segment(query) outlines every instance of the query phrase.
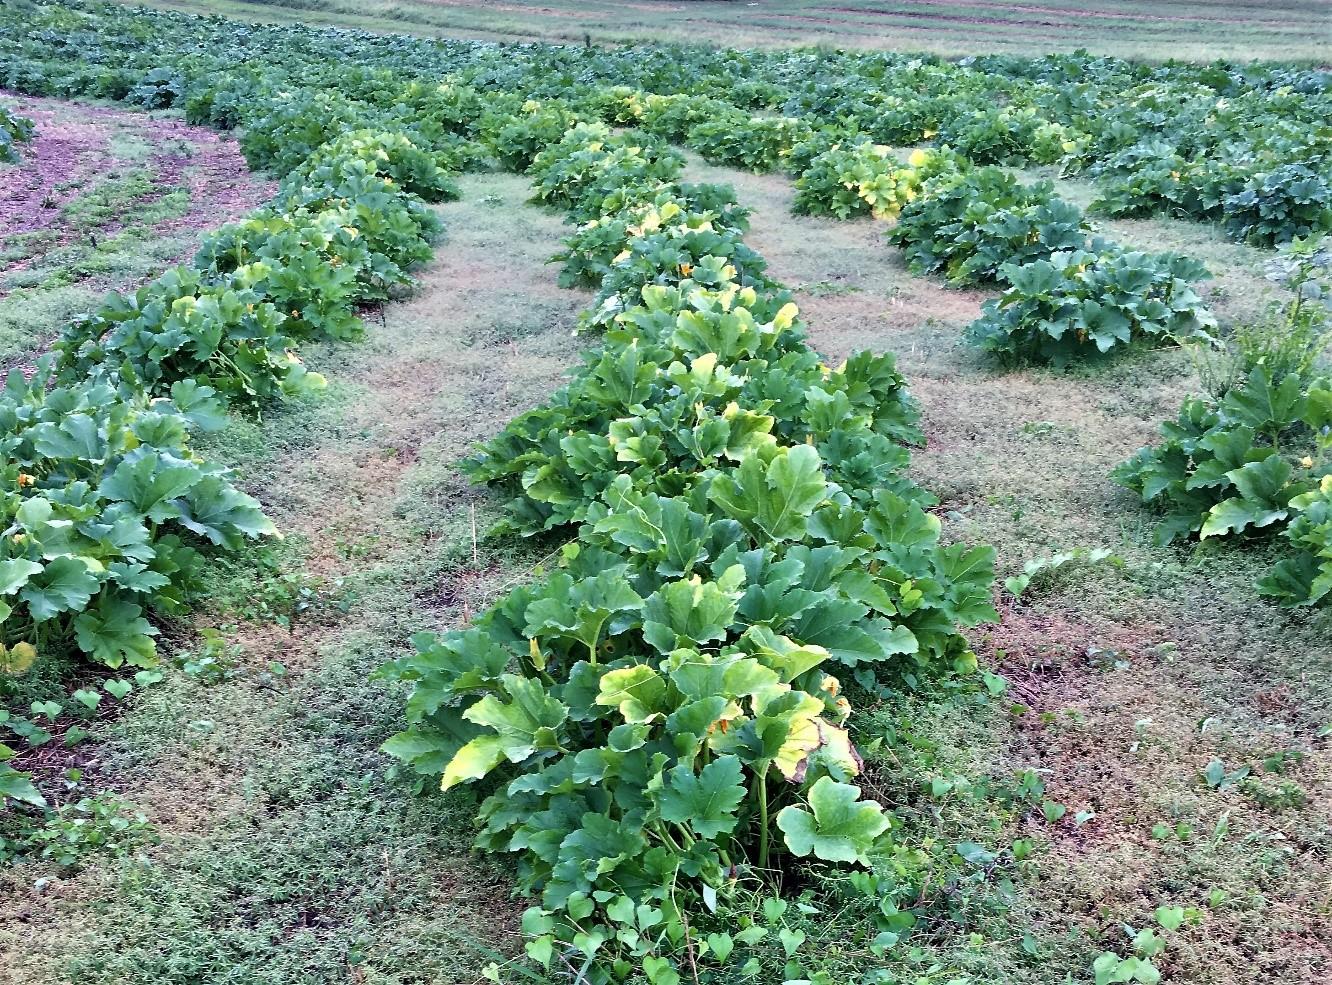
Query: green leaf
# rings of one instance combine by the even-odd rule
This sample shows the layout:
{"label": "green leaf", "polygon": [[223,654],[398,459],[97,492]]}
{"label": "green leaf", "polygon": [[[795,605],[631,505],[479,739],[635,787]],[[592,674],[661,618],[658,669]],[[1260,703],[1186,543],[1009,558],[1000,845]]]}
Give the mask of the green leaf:
{"label": "green leaf", "polygon": [[427,775],[440,775],[461,746],[474,737],[477,730],[473,724],[459,720],[457,724],[469,739],[437,730],[423,730],[415,728],[396,734],[383,743],[381,748],[388,754],[409,764],[416,772]]}
{"label": "green leaf", "polygon": [[600,689],[595,699],[597,705],[618,708],[627,723],[638,723],[650,721],[660,713],[666,690],[666,682],[654,668],[640,664],[609,671],[600,678]]}
{"label": "green leaf", "polygon": [[17,771],[0,762],[0,806],[7,800],[14,800],[37,807],[46,807],[46,801],[31,782],[29,775]]}
{"label": "green leaf", "polygon": [[179,517],[179,509],[173,501],[205,478],[197,465],[146,449],[140,449],[123,460],[98,488],[98,494],[108,500],[129,503],[139,513],[147,516],[156,523]]}
{"label": "green leaf", "polygon": [[[776,633],[766,626],[755,625],[746,632],[741,645],[754,644],[752,652],[762,666],[776,673],[780,682],[789,683],[802,674],[829,659],[829,652],[819,645],[798,645],[787,637]],[[731,691],[732,694],[752,693]]]}
{"label": "green leaf", "polygon": [[71,697],[90,710],[94,710],[101,704],[101,696],[98,692],[87,689],[80,689],[73,692]]}
{"label": "green leaf", "polygon": [[1216,504],[1208,512],[1199,534],[1200,539],[1232,533],[1239,533],[1250,527],[1264,527],[1285,517],[1287,512],[1284,508],[1273,509],[1261,503],[1233,497]]}
{"label": "green leaf", "polygon": [[33,576],[41,572],[44,568],[41,564],[21,558],[0,560],[0,595],[11,595],[24,587]]}
{"label": "green leaf", "polygon": [[220,476],[208,475],[192,486],[181,501],[179,522],[195,533],[205,537],[215,544],[233,549],[239,548],[246,537],[276,536],[278,532],[271,520],[265,516],[256,500],[242,493]]}
{"label": "green leaf", "polygon": [[128,681],[115,679],[105,681],[103,685],[104,690],[118,700],[122,700],[133,690],[133,685]]}
{"label": "green leaf", "polygon": [[464,719],[481,726],[494,729],[502,740],[503,753],[512,762],[520,762],[538,751],[553,751],[558,745],[555,731],[568,720],[568,708],[546,693],[540,682],[506,673],[501,680],[511,699],[507,704],[494,695],[487,695],[463,712]]}
{"label": "green leaf", "polygon": [[39,455],[53,459],[72,459],[93,462],[101,461],[107,454],[107,450],[98,433],[98,424],[94,418],[84,413],[67,414],[59,423],[43,422],[32,426],[30,433],[34,448]]}
{"label": "green leaf", "polygon": [[860,789],[852,785],[841,784],[824,775],[810,789],[808,796],[810,811],[794,806],[785,807],[777,816],[777,825],[783,833],[787,847],[798,857],[814,856],[825,861],[870,864],[867,856],[879,835],[890,826],[879,803],[859,801]]}
{"label": "green leaf", "polygon": [[566,573],[558,572],[549,579],[542,596],[528,605],[525,614],[527,635],[533,637],[548,634],[571,638],[585,644],[595,662],[595,649],[607,622],[617,615],[638,610],[644,602],[618,571],[606,571],[595,576],[576,582]]}
{"label": "green leaf", "polygon": [[1256,366],[1250,374],[1246,386],[1233,389],[1227,394],[1222,404],[1222,410],[1227,416],[1260,432],[1271,432],[1274,428],[1283,430],[1295,422],[1302,414],[1303,399],[1301,382],[1298,374],[1289,374],[1274,388],[1267,366]]}
{"label": "green leaf", "polygon": [[705,938],[710,950],[718,962],[725,964],[734,949],[734,940],[728,933],[722,932],[720,933],[711,933]]}
{"label": "green leaf", "polygon": [[713,839],[733,831],[737,822],[736,811],[746,794],[740,760],[734,755],[725,755],[711,762],[697,774],[685,763],[678,764],[666,774],[666,783],[660,794],[660,811],[663,819],[680,824],[687,824],[702,838]]}
{"label": "green leaf", "polygon": [[628,824],[603,814],[588,812],[582,815],[580,826],[565,837],[559,848],[559,860],[573,862],[589,878],[610,872],[627,859],[637,857],[644,850],[645,842],[641,834]]}
{"label": "green leaf", "polygon": [[20,593],[20,599],[25,602],[34,621],[42,623],[66,611],[78,611],[85,608],[100,585],[100,581],[87,562],[81,558],[67,555],[51,560],[40,573],[34,573]]}
{"label": "green leaf", "polygon": [[765,463],[763,453],[748,456],[736,469],[718,476],[712,482],[708,495],[725,513],[745,526],[760,542],[796,539],[804,535],[810,514],[828,496],[829,486],[823,476],[819,454],[811,445],[798,445],[772,452]]}
{"label": "green leaf", "polygon": [[1177,930],[1183,925],[1186,915],[1185,907],[1173,907],[1161,906],[1155,912],[1155,917],[1159,925],[1165,929],[1171,931]]}
{"label": "green leaf", "polygon": [[666,584],[643,603],[643,635],[645,640],[664,655],[682,646],[700,647],[710,641],[724,639],[730,625],[734,622],[744,576],[744,569],[737,565],[726,571],[718,582],[703,582],[699,576]]}
{"label": "green leaf", "polygon": [[642,960],[643,971],[650,985],[680,985],[681,979],[679,974],[674,970],[669,959],[652,955],[645,955]]}
{"label": "green leaf", "polygon": [[777,933],[787,958],[791,958],[806,940],[806,934],[802,930],[783,927]]}
{"label": "green leaf", "polygon": [[91,657],[109,667],[116,668],[126,663],[145,668],[154,666],[156,659],[155,645],[152,638],[158,632],[142,615],[142,610],[137,604],[103,593],[96,606],[80,614],[74,621],[76,638],[81,649]]}

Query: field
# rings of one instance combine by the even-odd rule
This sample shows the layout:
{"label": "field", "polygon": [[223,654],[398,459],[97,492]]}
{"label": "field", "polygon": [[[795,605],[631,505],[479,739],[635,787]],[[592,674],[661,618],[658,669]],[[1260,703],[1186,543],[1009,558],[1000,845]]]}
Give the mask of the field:
{"label": "field", "polygon": [[1232,0],[1180,3],[1169,0],[1081,3],[1053,0],[950,2],[946,0],[838,0],[764,0],[752,3],[729,0],[647,0],[639,3],[514,0],[498,4],[476,0],[323,0],[315,4],[304,0],[153,0],[155,5],[178,10],[281,22],[328,23],[378,31],[467,38],[572,43],[707,42],[739,47],[817,44],[951,55],[986,53],[1040,54],[1084,48],[1095,53],[1150,60],[1237,58],[1325,61],[1329,28],[1326,6],[1316,0],[1282,0],[1272,3]]}
{"label": "field", "polygon": [[[1316,68],[1317,6],[1122,4],[1074,19],[1067,4],[491,4],[172,4],[283,23],[266,27],[92,2],[22,3],[0,15],[0,364],[15,372],[0,395],[0,491],[0,982],[28,985],[432,985],[488,982],[815,985],[1318,985],[1332,978],[1332,399],[1325,354],[1332,284],[1332,75]],[[1287,62],[1147,65],[1100,56],[1282,56]],[[754,49],[582,46],[593,41],[722,39]],[[575,40],[573,47],[475,45],[466,38]],[[892,50],[977,55],[964,64]]]}

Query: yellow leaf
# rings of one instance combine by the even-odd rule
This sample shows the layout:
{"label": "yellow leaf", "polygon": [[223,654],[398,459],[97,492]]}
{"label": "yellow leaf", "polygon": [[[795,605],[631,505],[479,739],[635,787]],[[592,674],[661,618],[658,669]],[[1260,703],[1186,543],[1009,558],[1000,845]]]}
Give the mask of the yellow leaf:
{"label": "yellow leaf", "polygon": [[0,670],[7,674],[15,676],[22,674],[28,670],[36,660],[37,652],[34,646],[26,641],[22,641],[7,649],[0,644]]}

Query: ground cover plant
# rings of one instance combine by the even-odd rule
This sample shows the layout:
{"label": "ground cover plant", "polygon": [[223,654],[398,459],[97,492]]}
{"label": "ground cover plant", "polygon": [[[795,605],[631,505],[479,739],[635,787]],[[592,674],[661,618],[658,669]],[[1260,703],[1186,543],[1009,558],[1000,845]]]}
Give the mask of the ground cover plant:
{"label": "ground cover plant", "polygon": [[1332,400],[1328,379],[1320,375],[1320,356],[1326,347],[1329,256],[1321,241],[1296,242],[1285,259],[1272,263],[1274,277],[1292,289],[1292,298],[1268,314],[1268,325],[1234,339],[1235,362],[1221,364],[1233,374],[1249,373],[1238,380],[1223,375],[1215,381],[1219,396],[1188,398],[1174,421],[1162,425],[1163,443],[1143,450],[1115,470],[1114,479],[1163,509],[1165,516],[1156,528],[1156,538],[1165,544],[1180,536],[1235,537],[1280,531],[1299,549],[1294,557],[1284,559],[1258,585],[1261,592],[1291,606],[1313,605],[1326,596],[1328,576],[1325,567],[1326,456]]}
{"label": "ground cover plant", "polygon": [[31,141],[33,134],[33,124],[30,119],[13,113],[7,108],[0,106],[0,162],[16,163],[19,159],[21,145]]}
{"label": "ground cover plant", "polygon": [[[1269,164],[1287,150],[1319,165],[1325,134],[1304,131],[1327,96],[1326,73],[1283,66],[1141,66],[1084,56],[951,62],[841,53],[515,48],[216,24],[217,47],[201,53],[188,18],[78,3],[55,10],[24,4],[25,28],[0,43],[0,74],[23,91],[109,96],[239,132],[249,162],[280,180],[273,203],[209,236],[195,259],[69,324],[48,371],[11,378],[10,496],[14,522],[5,543],[5,690],[33,700],[4,724],[35,750],[66,707],[23,682],[91,661],[140,668],[69,696],[90,710],[161,682],[150,646],[196,591],[276,530],[229,470],[192,450],[197,431],[227,432],[300,412],[327,381],[297,350],[336,366],[340,343],[367,336],[363,315],[418,288],[442,230],[432,204],[458,198],[463,168],[521,169],[534,205],[565,213],[573,228],[556,256],[564,283],[596,289],[576,326],[586,347],[564,386],[484,439],[459,468],[506,503],[493,532],[469,517],[471,569],[496,542],[541,559],[462,608],[453,630],[415,634],[412,649],[353,693],[406,709],[375,740],[479,827],[478,848],[517,859],[510,886],[529,898],[521,947],[480,945],[488,980],[511,974],[583,981],[897,981],[899,972],[935,977],[922,955],[1018,906],[1033,832],[1079,831],[1099,814],[1050,799],[1038,774],[986,778],[964,812],[974,826],[940,845],[923,817],[970,782],[910,767],[937,754],[902,708],[993,716],[1011,666],[996,646],[982,670],[975,641],[1004,633],[1065,578],[1111,578],[1123,559],[1090,546],[1031,558],[997,595],[993,550],[952,534],[983,501],[939,500],[909,472],[933,428],[890,352],[818,353],[794,299],[747,237],[753,215],[731,188],[687,179],[695,159],[791,182],[795,210],[893,221],[911,263],[964,285],[999,282],[969,332],[1007,360],[1067,362],[1134,343],[1187,343],[1209,360],[1231,339],[1243,365],[1117,476],[1148,501],[1169,500],[1167,529],[1240,539],[1285,523],[1276,569],[1243,591],[1308,609],[1326,598],[1325,384],[1318,372],[1325,286],[1313,275],[1325,205],[1302,171],[1277,174]],[[1282,263],[1296,293],[1273,331],[1219,324],[1190,286],[1205,270],[1189,256],[1117,246],[1047,185],[1021,185],[996,168],[1034,162],[1112,183],[1135,175],[1145,140],[1171,140],[1201,187],[1233,197],[1231,232],[1263,247],[1296,236]],[[98,854],[129,856],[149,841],[132,809],[108,794],[48,805],[56,788],[6,745],[0,791],[27,829],[3,834],[7,856],[77,867]],[[1065,957],[1022,935],[1027,976],[1055,965],[1093,980],[1162,975],[1207,914],[1165,899],[1145,911],[1161,930],[1072,938]],[[1304,809],[1310,798],[1294,780],[1262,782],[1219,758],[1200,773],[1207,790],[1241,792],[1265,810]],[[209,629],[204,655],[180,661],[187,674],[228,679],[226,636]],[[78,50],[53,58],[34,32],[77,30]],[[402,651],[407,629],[440,625],[415,613],[397,623],[380,659]],[[1301,749],[1263,758],[1274,777],[1312,753]],[[1121,669],[1117,650],[1086,646],[1091,666]],[[313,597],[298,588],[282,606],[287,628]],[[499,346],[516,361],[522,332],[496,325]],[[1192,217],[1216,216],[1202,196],[1168,208]],[[1139,347],[1115,373],[1152,358]]]}

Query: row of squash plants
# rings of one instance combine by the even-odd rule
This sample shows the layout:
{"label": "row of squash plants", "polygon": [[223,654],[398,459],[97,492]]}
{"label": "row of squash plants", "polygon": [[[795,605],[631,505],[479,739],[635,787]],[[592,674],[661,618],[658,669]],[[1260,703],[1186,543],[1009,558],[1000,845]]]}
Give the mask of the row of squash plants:
{"label": "row of squash plants", "polygon": [[979,166],[948,148],[913,152],[906,162],[899,161],[889,147],[873,144],[863,135],[848,135],[810,157],[830,136],[825,131],[809,138],[814,148],[795,146],[785,152],[796,178],[796,211],[846,218],[860,213],[895,220],[887,238],[904,249],[912,273],[944,275],[954,287],[1001,286],[1001,296],[985,303],[980,317],[966,329],[966,339],[1004,362],[1049,362],[1057,365],[1141,343],[1160,344],[1206,338],[1217,323],[1190,284],[1211,276],[1202,264],[1179,254],[1134,251],[1095,234],[1079,208],[1057,197],[1049,181],[1024,186],[1006,169],[993,165]]}
{"label": "row of squash plants", "polygon": [[[891,852],[892,817],[853,783],[861,768],[846,685],[867,694],[884,681],[973,671],[976,660],[960,630],[992,619],[993,549],[942,543],[931,499],[904,476],[908,444],[920,439],[918,415],[890,356],[859,353],[833,369],[809,346],[795,306],[742,241],[744,214],[727,188],[683,183],[681,156],[648,136],[583,121],[513,161],[533,178],[537,201],[563,210],[578,227],[561,256],[566,281],[600,279],[600,293],[586,320],[604,331],[567,386],[482,446],[464,468],[510,495],[509,526],[525,534],[559,531],[567,538],[552,572],[508,592],[467,627],[447,634],[421,634],[391,674],[412,684],[407,729],[385,747],[445,787],[483,783],[478,848],[517,855],[519,885],[540,900],[524,917],[530,956],[589,981],[618,981],[643,968],[650,982],[679,982],[687,927],[702,935],[736,886],[778,885],[782,870],[805,861],[864,865]],[[709,954],[706,945],[691,960],[740,967],[744,953]]]}
{"label": "row of squash plants", "polygon": [[[439,199],[455,191],[432,157],[398,134],[358,131],[329,142],[286,177],[275,199],[242,222],[211,232],[192,264],[175,267],[130,294],[113,293],[91,314],[68,327],[29,377],[14,369],[0,392],[0,449],[3,453],[3,538],[0,542],[0,651],[6,671],[21,671],[45,653],[75,649],[103,667],[151,667],[157,661],[154,618],[185,612],[210,551],[239,549],[246,541],[278,534],[256,500],[237,487],[238,476],[194,451],[193,437],[225,427],[229,408],[255,413],[276,399],[321,388],[324,380],[306,370],[295,351],[303,341],[353,339],[362,329],[355,310],[411,285],[410,268],[427,258],[440,223],[420,196]],[[25,775],[0,762],[0,797],[41,806],[44,798]],[[6,762],[14,752],[0,745]]]}
{"label": "row of squash plants", "polygon": [[923,141],[956,150],[978,165],[1051,165],[1096,179],[1102,192],[1093,209],[1111,215],[1165,213],[1223,223],[1235,237],[1268,246],[1332,228],[1332,133],[1326,125],[1332,100],[1332,72],[1280,63],[1142,64],[1080,52],[1033,58],[991,55],[952,61],[917,53],[791,50],[745,51],[689,46],[641,45],[609,50],[590,46],[504,45],[327,31],[300,25],[252,25],[82,0],[53,5],[17,0],[0,13],[0,86],[43,94],[91,93],[155,109],[182,104],[200,79],[214,73],[244,80],[226,101],[237,115],[246,108],[244,90],[261,85],[340,92],[387,106],[402,81],[440,79],[532,99],[564,98],[580,103],[676,98],[668,113],[699,125],[695,141],[702,152],[772,168],[772,147],[797,142],[812,129],[864,135],[877,144],[911,147]]}
{"label": "row of squash plants", "polygon": [[[716,162],[763,171],[783,169],[796,178],[795,212],[847,218],[861,214],[894,221],[887,238],[904,249],[912,273],[944,275],[953,287],[1002,286],[1000,297],[983,303],[982,316],[967,329],[967,339],[1006,361],[1061,363],[1137,344],[1217,346],[1216,321],[1190,284],[1211,276],[1199,262],[1177,254],[1135,252],[1096,235],[1080,209],[1056,197],[1048,181],[1024,186],[1005,168],[974,163],[947,148],[916,151],[904,163],[888,148],[841,124],[818,130],[804,121],[759,121],[767,140],[742,153],[740,140],[720,141],[710,123],[672,134]],[[1256,587],[1288,607],[1318,604],[1332,591],[1332,526],[1328,511],[1328,386],[1313,361],[1296,373],[1270,355],[1220,397],[1189,399],[1176,420],[1163,426],[1161,445],[1144,449],[1114,471],[1113,478],[1166,515],[1155,532],[1161,544],[1180,536],[1241,538],[1281,532],[1294,548]],[[1326,233],[1295,238],[1273,265],[1292,292],[1274,331],[1285,339],[1308,339],[1314,356],[1327,325],[1329,252]],[[625,92],[619,118],[654,125],[671,99]]]}
{"label": "row of squash plants", "polygon": [[[1127,248],[1095,234],[1079,208],[1056,197],[1049,182],[1023,186],[1003,167],[976,164],[948,147],[916,150],[903,162],[893,150],[843,122],[822,124],[805,119],[736,118],[737,108],[715,98],[654,94],[620,86],[538,103],[516,123],[481,129],[478,136],[499,145],[501,159],[530,145],[531,141],[580,120],[635,127],[659,140],[692,148],[710,162],[759,172],[784,170],[796,179],[795,211],[847,218],[864,214],[895,221],[888,238],[905,249],[912,272],[943,274],[953,286],[1000,285],[1002,292],[967,331],[967,338],[1005,362],[1034,361],[1061,363],[1143,342],[1159,344],[1206,337],[1217,323],[1191,285],[1211,276],[1200,263],[1174,253],[1154,254]],[[603,271],[584,269],[569,276],[592,284]],[[465,105],[468,96],[455,91],[451,99]]]}
{"label": "row of squash plants", "polygon": [[[422,201],[456,194],[447,172],[492,158],[533,175],[538,200],[566,211],[578,227],[561,254],[563,279],[600,288],[585,321],[604,341],[551,404],[522,416],[469,462],[470,475],[509,490],[515,530],[571,534],[555,573],[513,591],[462,632],[424,637],[393,672],[412,684],[408,728],[388,749],[448,786],[484,782],[482,847],[517,854],[522,885],[541,899],[525,919],[535,960],[577,962],[588,980],[623,978],[639,964],[655,983],[677,973],[672,947],[741,878],[770,882],[800,858],[854,864],[891,850],[892,815],[860,797],[848,685],[970,669],[975,661],[958,629],[990,618],[991,552],[942,543],[928,496],[904,478],[908,444],[919,439],[917,417],[890,358],[861,354],[832,370],[807,346],[795,308],[742,239],[744,212],[725,189],[681,183],[681,158],[661,141],[742,148],[725,154],[807,154],[806,172],[857,173],[853,200],[916,225],[913,261],[972,278],[1006,265],[1000,232],[950,252],[982,218],[945,237],[949,211],[927,212],[936,198],[964,212],[969,186],[1004,187],[998,173],[933,150],[903,168],[872,143],[790,139],[798,125],[766,124],[757,133],[698,119],[691,97],[658,96],[659,114],[639,120],[620,93],[597,89],[581,104],[411,81],[370,104],[330,91],[271,92],[250,79],[220,78],[179,86],[192,119],[244,127],[242,146],[252,164],[287,174],[275,204],[210,238],[197,260],[72,327],[36,381],[11,379],[7,498],[13,521],[5,568],[16,646],[70,639],[105,663],[151,660],[149,611],[183,604],[200,546],[230,546],[273,531],[230,475],[189,452],[189,431],[221,425],[226,402],[250,408],[321,384],[293,355],[301,340],[356,336],[355,305],[383,301],[409,284],[411,266],[428,257],[437,222]],[[1098,265],[1074,248],[1022,253],[1031,235],[1013,236],[1011,257],[1081,274]],[[1057,245],[1070,217],[1052,202],[1008,189]],[[1303,487],[1291,538],[1316,551],[1318,490]],[[1143,261],[1113,250],[1127,293],[1146,291]],[[1083,319],[1107,292],[1095,279],[1074,300]],[[1046,304],[1068,292],[1034,282],[1026,292]],[[641,123],[648,134],[614,134],[605,124]],[[1200,318],[1186,297],[1180,318]]]}

